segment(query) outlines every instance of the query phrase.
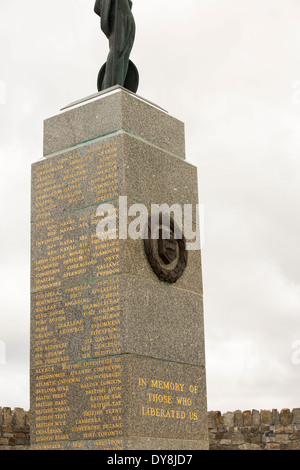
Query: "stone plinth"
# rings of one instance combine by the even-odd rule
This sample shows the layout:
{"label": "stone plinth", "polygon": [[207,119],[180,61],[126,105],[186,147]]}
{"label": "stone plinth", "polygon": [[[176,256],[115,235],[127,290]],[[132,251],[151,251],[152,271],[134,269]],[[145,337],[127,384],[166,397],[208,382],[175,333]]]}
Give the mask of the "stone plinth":
{"label": "stone plinth", "polygon": [[[186,268],[175,283],[162,282],[153,269],[145,251],[144,239],[129,236],[136,216],[132,208],[144,207],[150,212],[153,204],[197,205],[198,199],[196,168],[185,161],[184,125],[164,111],[121,88],[69,108],[44,122],[44,159],[32,165],[31,346],[31,446],[36,449],[208,449],[201,261],[200,249],[188,251]],[[101,211],[109,205],[116,222],[116,237],[99,238]],[[196,211],[191,214],[191,224],[196,234],[199,229]],[[161,261],[162,271],[175,268],[179,256],[177,248],[177,258],[168,266]]]}

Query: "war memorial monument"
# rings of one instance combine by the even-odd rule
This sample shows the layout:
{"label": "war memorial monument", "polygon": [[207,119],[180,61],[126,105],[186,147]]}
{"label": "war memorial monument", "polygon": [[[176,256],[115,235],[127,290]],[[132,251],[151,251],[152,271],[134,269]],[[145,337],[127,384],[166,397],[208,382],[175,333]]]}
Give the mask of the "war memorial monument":
{"label": "war memorial monument", "polygon": [[150,449],[191,450],[208,449],[208,439],[201,255],[199,241],[197,169],[186,161],[184,124],[160,107],[137,95],[139,75],[136,67],[129,58],[136,33],[131,0],[96,0],[95,12],[100,18],[101,30],[109,40],[109,54],[98,75],[98,93],[66,106],[56,115],[44,121],[43,158],[32,165],[31,250],[31,344],[30,375],[31,449],[36,450],[146,450]]}

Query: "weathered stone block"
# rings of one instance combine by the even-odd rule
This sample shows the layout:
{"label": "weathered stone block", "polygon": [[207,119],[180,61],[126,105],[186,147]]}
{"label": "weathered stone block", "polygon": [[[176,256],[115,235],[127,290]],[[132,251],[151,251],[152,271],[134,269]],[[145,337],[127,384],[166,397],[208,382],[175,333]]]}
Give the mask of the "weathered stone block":
{"label": "weathered stone block", "polygon": [[262,442],[265,443],[273,443],[277,441],[277,435],[276,437],[274,436],[270,437],[272,436],[268,436],[264,435],[262,437]]}
{"label": "weathered stone block", "polygon": [[290,409],[289,409],[285,408],[287,409],[282,409],[280,413],[281,424],[285,426],[286,426],[291,423],[291,414]]}
{"label": "weathered stone block", "polygon": [[287,443],[289,440],[289,435],[287,434],[277,434],[276,437],[276,442],[283,443]]}
{"label": "weathered stone block", "polygon": [[220,441],[220,445],[223,446],[230,446],[232,444],[230,439],[221,439]]}
{"label": "weathered stone block", "polygon": [[12,413],[11,408],[7,407],[4,407],[3,410],[3,425],[11,425],[12,421]]}
{"label": "weathered stone block", "polygon": [[10,425],[3,425],[2,428],[2,432],[4,436],[4,433],[12,433],[13,429],[14,428]]}
{"label": "weathered stone block", "polygon": [[283,433],[285,430],[285,426],[279,425],[275,425],[271,428],[274,429],[275,433],[278,434]]}
{"label": "weathered stone block", "polygon": [[285,431],[285,433],[289,434],[293,433],[294,429],[294,427],[291,423],[290,425],[288,425],[284,427]]}
{"label": "weathered stone block", "polygon": [[234,435],[232,437],[231,441],[233,445],[240,445],[244,443],[245,442],[244,439],[244,435],[241,433],[234,433]]}
{"label": "weathered stone block", "polygon": [[218,428],[217,427],[217,422],[216,418],[215,413],[214,411],[209,411],[208,414],[208,427],[210,430]]}
{"label": "weathered stone block", "polygon": [[251,426],[252,424],[252,415],[250,410],[245,410],[243,413],[243,418],[244,426]]}
{"label": "weathered stone block", "polygon": [[217,424],[218,428],[220,426],[222,426],[223,422],[223,420],[222,415],[220,411],[215,411],[214,414],[215,412],[216,422],[217,420]]}
{"label": "weathered stone block", "polygon": [[261,416],[259,411],[257,410],[252,410],[252,421],[254,426],[259,426],[261,423]]}
{"label": "weathered stone block", "polygon": [[292,410],[292,423],[295,424],[300,424],[300,408],[296,408]]}
{"label": "weathered stone block", "polygon": [[280,424],[280,418],[279,413],[277,409],[272,409],[272,412],[271,423],[275,425]]}
{"label": "weathered stone block", "polygon": [[267,443],[264,448],[264,450],[280,450],[280,444],[276,443]]}
{"label": "weathered stone block", "polygon": [[240,450],[247,450],[247,451],[251,449],[251,444],[247,443],[245,443],[238,446],[239,451]]}
{"label": "weathered stone block", "polygon": [[20,408],[14,408],[13,414],[14,416],[14,422],[15,426],[24,426],[25,424],[25,417],[26,413],[25,413],[24,409]]}
{"label": "weathered stone block", "polygon": [[251,445],[250,450],[259,451],[257,450],[262,450],[260,446],[260,445],[254,443],[252,444]]}
{"label": "weathered stone block", "polygon": [[243,424],[243,415],[241,411],[240,410],[236,410],[235,412],[234,410],[234,425],[237,426],[242,426]]}
{"label": "weathered stone block", "polygon": [[271,424],[271,411],[269,410],[261,410],[261,423],[264,424]]}
{"label": "weathered stone block", "polygon": [[296,442],[291,442],[287,444],[287,450],[299,450],[299,449]]}
{"label": "weathered stone block", "polygon": [[0,444],[1,446],[5,446],[9,444],[9,440],[8,438],[0,437]]}
{"label": "weathered stone block", "polygon": [[231,427],[235,426],[234,425],[234,413],[232,412],[228,412],[223,414],[223,420],[224,426]]}

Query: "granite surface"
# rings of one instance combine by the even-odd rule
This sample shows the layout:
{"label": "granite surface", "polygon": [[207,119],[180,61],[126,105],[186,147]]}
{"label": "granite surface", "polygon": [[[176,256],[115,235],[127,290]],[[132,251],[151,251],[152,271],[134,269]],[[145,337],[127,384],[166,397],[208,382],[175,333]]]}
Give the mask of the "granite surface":
{"label": "granite surface", "polygon": [[[152,146],[126,134],[122,133],[112,138],[101,139],[97,144],[89,144],[73,151],[60,154],[42,162],[35,163],[32,168],[32,291],[43,290],[55,285],[60,286],[81,279],[87,280],[119,272],[124,272],[156,279],[156,275],[152,271],[146,258],[142,239],[134,240],[129,237],[114,245],[98,240],[96,233],[97,226],[100,219],[96,211],[103,208],[102,204],[110,204],[123,218],[128,214],[126,234],[140,213],[131,211],[134,206],[137,211],[140,203],[147,208],[148,214],[152,214],[152,205],[167,204],[171,209],[173,204],[179,206],[184,216],[184,203],[193,208],[192,227],[194,233],[199,226],[195,223],[198,198],[196,168],[188,163],[156,149]],[[202,294],[201,261],[201,250],[190,250],[188,254],[188,267],[178,282],[176,286]],[[127,212],[124,216],[119,197],[126,195],[127,200]],[[47,282],[47,278],[52,278],[51,283]],[[116,227],[120,227],[118,217]]]}
{"label": "granite surface", "polygon": [[[143,238],[134,239],[130,237],[122,240],[113,238],[114,234],[111,230],[109,238],[102,239],[97,236],[97,230],[100,219],[97,215],[97,206],[92,206],[58,217],[50,217],[45,225],[41,226],[39,222],[31,224],[31,250],[32,254],[31,275],[31,292],[39,292],[58,287],[68,286],[85,281],[99,279],[112,275],[124,273],[142,277],[160,283],[147,258],[145,251]],[[201,250],[189,250],[187,265],[183,274],[174,285],[179,288],[202,294],[201,257]],[[164,264],[161,259],[161,265],[167,269],[173,269],[177,262],[177,257],[175,262],[169,266]],[[160,259],[157,250],[157,240],[153,240],[156,259]],[[111,201],[111,208],[118,208],[118,201]],[[126,227],[128,232],[133,219],[129,217]],[[117,227],[120,220],[117,216]],[[145,224],[141,228],[144,231]],[[128,205],[132,202],[128,200]]]}
{"label": "granite surface", "polygon": [[[208,441],[175,439],[159,439],[144,437],[120,437],[118,438],[74,441],[60,442],[51,442],[31,445],[29,450],[73,450],[112,451],[127,451],[131,450],[152,451],[160,450],[163,451],[169,450],[174,451],[192,451],[197,450],[204,451],[209,450]],[[107,458],[115,456],[113,454],[107,453]],[[182,456],[180,459],[180,464],[184,463]],[[152,460],[157,463],[157,458]],[[190,461],[187,457],[186,462]],[[121,457],[122,453],[117,455]]]}
{"label": "granite surface", "polygon": [[52,289],[42,293],[34,293],[31,297],[31,347],[32,367],[37,367],[113,355],[123,353],[129,353],[148,356],[164,360],[175,361],[205,366],[203,312],[202,295],[139,277],[125,274],[100,280],[83,282],[70,287]]}
{"label": "granite surface", "polygon": [[119,92],[108,95],[101,95],[99,99],[88,102],[79,107],[65,111],[44,121],[44,156],[72,147],[80,143],[95,139],[122,129],[172,153],[181,158],[185,158],[185,147],[184,124],[164,111],[155,107],[120,88]]}
{"label": "granite surface", "polygon": [[[32,164],[32,220],[43,220],[47,213],[52,214],[63,211],[70,211],[108,200],[121,195],[146,204],[190,204],[194,205],[198,204],[198,189],[197,168],[191,164],[169,153],[124,132],[120,131],[113,136],[107,136],[87,144],[78,146],[41,161]],[[195,213],[192,218],[196,223]]]}
{"label": "granite surface", "polygon": [[[116,92],[71,108],[44,122],[44,159],[32,165],[31,258],[31,441],[34,448],[51,448],[144,449],[206,449],[207,445],[205,358],[203,313],[203,299],[200,250],[189,251],[186,269],[175,284],[161,283],[151,267],[145,251],[143,238],[131,237],[133,226],[144,234],[145,220],[136,219],[138,209],[143,207],[150,216],[151,204],[192,205],[191,228],[199,229],[195,210],[198,202],[197,168],[185,161],[183,124],[160,109],[121,89]],[[103,215],[109,236],[101,240],[99,229]],[[173,269],[178,262],[178,250],[172,263],[163,267]],[[158,256],[157,240],[153,240],[154,257]],[[118,223],[125,218],[125,225]]]}
{"label": "granite surface", "polygon": [[198,189],[197,168],[186,161],[176,157],[145,142],[131,136],[125,134],[124,139],[123,172],[124,182],[121,184],[122,194],[147,204],[158,204],[167,203],[171,205],[175,203],[184,204],[198,204]]}
{"label": "granite surface", "polygon": [[53,442],[60,443],[76,441],[91,441],[126,438],[136,441],[137,448],[144,448],[145,442],[152,446],[156,440],[165,439],[164,445],[169,440],[193,441],[195,449],[198,441],[203,445],[207,438],[206,397],[205,370],[201,367],[165,361],[159,361],[152,358],[125,354],[114,357],[59,365],[31,371],[32,382],[31,413],[36,416],[31,425],[31,445],[42,445]]}

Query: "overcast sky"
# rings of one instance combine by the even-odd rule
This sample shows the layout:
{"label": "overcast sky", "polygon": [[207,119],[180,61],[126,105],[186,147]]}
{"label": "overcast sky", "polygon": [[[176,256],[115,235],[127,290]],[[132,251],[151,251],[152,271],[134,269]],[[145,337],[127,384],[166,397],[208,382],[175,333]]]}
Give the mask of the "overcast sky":
{"label": "overcast sky", "polygon": [[[136,0],[132,1],[137,30],[131,58],[139,69],[140,77],[139,95],[154,102],[185,123],[187,160],[198,168],[200,202],[204,208],[203,263],[208,409],[225,411],[300,407],[299,389],[300,385],[300,220],[300,0]],[[0,405],[29,409],[30,235],[30,165],[42,157],[43,120],[58,113],[64,105],[97,92],[96,81],[99,68],[106,60],[109,45],[99,27],[99,19],[93,12],[94,0],[0,0],[0,196],[1,219],[0,276]]]}

